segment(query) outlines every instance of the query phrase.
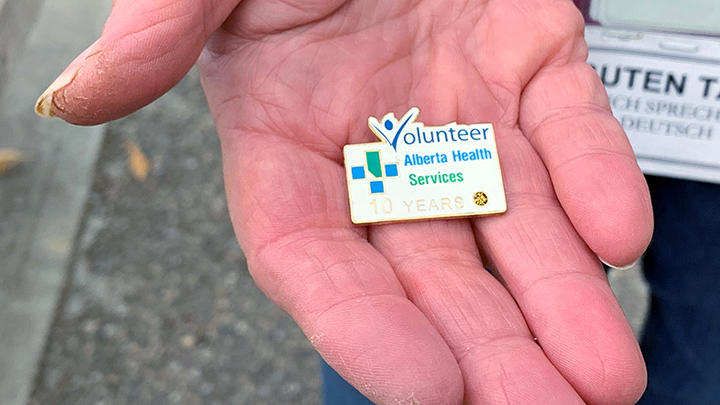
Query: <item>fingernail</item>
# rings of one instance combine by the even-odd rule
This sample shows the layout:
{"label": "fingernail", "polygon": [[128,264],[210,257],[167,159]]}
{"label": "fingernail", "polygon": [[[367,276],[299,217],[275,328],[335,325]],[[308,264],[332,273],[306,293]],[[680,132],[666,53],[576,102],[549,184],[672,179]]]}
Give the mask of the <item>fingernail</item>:
{"label": "fingernail", "polygon": [[642,258],[641,258],[630,264],[625,266],[618,267],[610,264],[601,258],[599,258],[602,263],[611,268],[620,271],[628,270],[638,265],[640,262]]}
{"label": "fingernail", "polygon": [[91,45],[76,58],[52,83],[38,99],[35,106],[35,112],[40,116],[48,118],[57,116],[53,108],[53,98],[56,91],[68,85],[73,80],[84,63],[91,54],[99,40]]}

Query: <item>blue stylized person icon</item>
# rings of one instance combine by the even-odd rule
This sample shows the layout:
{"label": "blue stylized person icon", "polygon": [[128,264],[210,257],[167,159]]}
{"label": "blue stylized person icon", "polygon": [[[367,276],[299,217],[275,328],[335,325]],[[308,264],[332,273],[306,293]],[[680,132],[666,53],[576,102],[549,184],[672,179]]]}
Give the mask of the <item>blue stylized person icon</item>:
{"label": "blue stylized person icon", "polygon": [[383,117],[383,121],[382,125],[376,117],[370,117],[368,121],[370,129],[382,140],[390,144],[397,152],[397,144],[401,133],[409,123],[414,122],[419,114],[419,108],[413,107],[398,121],[392,112]]}

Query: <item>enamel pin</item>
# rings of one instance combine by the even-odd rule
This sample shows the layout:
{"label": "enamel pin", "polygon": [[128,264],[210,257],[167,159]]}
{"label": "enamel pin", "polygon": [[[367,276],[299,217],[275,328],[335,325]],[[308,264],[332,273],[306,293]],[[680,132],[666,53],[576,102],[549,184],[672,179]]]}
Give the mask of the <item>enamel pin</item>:
{"label": "enamel pin", "polygon": [[507,208],[494,131],[492,124],[479,124],[463,125],[452,123],[437,127],[429,127],[416,121],[420,113],[419,109],[413,107],[399,120],[391,113],[380,119],[369,117],[368,125],[381,142],[347,145],[343,148],[352,220],[356,224],[397,221],[459,217],[503,213]]}

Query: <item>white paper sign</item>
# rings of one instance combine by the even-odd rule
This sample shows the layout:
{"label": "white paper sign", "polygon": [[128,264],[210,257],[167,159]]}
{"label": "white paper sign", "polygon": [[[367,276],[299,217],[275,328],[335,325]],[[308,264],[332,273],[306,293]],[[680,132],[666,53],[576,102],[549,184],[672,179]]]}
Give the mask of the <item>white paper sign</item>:
{"label": "white paper sign", "polygon": [[588,61],[600,76],[607,90],[615,117],[619,120],[629,137],[641,168],[648,174],[720,183],[720,40],[686,36],[611,30],[595,27],[587,27],[586,37],[590,51]]}
{"label": "white paper sign", "polygon": [[378,137],[380,142],[344,146],[344,153],[352,220],[355,224],[409,220],[457,217],[501,213],[507,209],[493,127],[489,124],[464,125],[453,123],[438,127],[430,127],[416,121],[420,113],[417,108],[413,108],[398,120],[392,113],[379,120],[373,117],[369,118],[369,127]]}
{"label": "white paper sign", "polygon": [[592,0],[590,10],[590,17],[604,26],[626,26],[641,27],[645,29],[654,29],[701,33],[720,32],[720,3],[716,0]]}

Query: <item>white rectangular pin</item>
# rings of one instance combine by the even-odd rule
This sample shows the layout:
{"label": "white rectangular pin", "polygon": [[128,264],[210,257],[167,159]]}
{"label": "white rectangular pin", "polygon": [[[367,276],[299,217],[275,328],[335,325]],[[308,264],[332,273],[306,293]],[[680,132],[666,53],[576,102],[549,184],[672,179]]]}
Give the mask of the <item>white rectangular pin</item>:
{"label": "white rectangular pin", "polygon": [[416,121],[420,112],[418,108],[412,108],[398,121],[392,113],[386,115],[381,121],[372,116],[368,121],[370,129],[378,136],[380,142],[344,146],[344,154],[352,220],[356,224],[397,221],[459,217],[503,213],[507,208],[494,131],[492,124],[479,124],[463,125],[452,123],[437,127],[428,127]]}

